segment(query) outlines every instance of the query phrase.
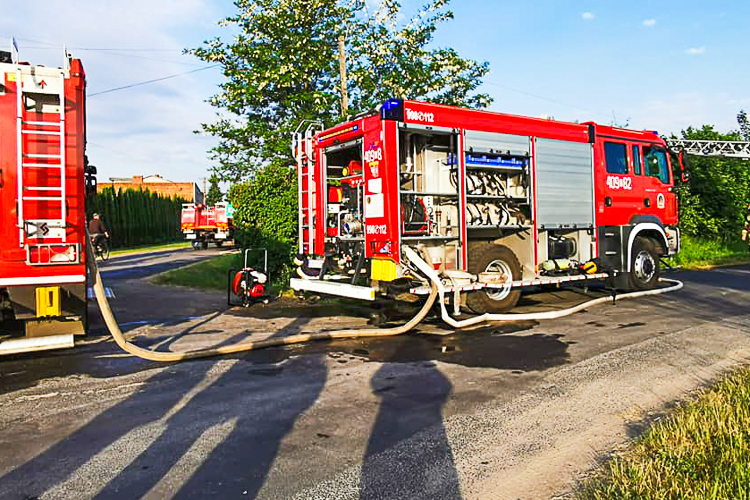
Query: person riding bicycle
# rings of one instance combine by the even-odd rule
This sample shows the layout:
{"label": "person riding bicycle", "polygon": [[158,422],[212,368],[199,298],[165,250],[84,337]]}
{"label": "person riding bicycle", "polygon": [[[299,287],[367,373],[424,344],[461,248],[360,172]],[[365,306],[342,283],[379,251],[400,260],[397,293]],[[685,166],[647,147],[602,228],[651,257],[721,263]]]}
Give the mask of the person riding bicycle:
{"label": "person riding bicycle", "polygon": [[100,218],[99,213],[94,213],[91,219],[88,224],[88,229],[92,242],[93,246],[96,247],[104,240],[109,238],[109,233]]}

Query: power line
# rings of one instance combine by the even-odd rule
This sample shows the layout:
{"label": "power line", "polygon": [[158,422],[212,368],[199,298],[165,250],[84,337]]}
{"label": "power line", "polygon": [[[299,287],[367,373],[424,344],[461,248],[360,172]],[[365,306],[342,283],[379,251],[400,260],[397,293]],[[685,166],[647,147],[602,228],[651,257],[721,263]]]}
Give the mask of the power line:
{"label": "power line", "polygon": [[518,89],[497,83],[492,81],[484,80],[484,83],[520,94],[557,104],[579,110],[588,113],[593,113],[602,116],[606,114],[599,111],[593,111],[589,108],[584,108],[573,104],[567,103],[543,96]]}
{"label": "power line", "polygon": [[91,97],[125,89],[157,82],[189,74],[207,70],[216,67],[220,66],[220,64],[214,64],[206,67],[184,72],[163,77],[146,81],[136,83],[120,87],[110,89],[90,94],[88,94],[88,97]]}

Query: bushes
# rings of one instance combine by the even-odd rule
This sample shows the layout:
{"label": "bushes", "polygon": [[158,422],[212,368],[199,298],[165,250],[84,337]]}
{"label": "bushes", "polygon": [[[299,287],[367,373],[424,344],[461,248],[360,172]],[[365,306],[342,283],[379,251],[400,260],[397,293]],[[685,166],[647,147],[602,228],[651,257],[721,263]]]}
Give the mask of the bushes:
{"label": "bushes", "polygon": [[181,204],[186,201],[176,197],[169,198],[146,190],[115,190],[110,186],[99,192],[88,197],[87,206],[87,220],[91,220],[91,215],[96,212],[100,214],[104,223],[111,235],[111,244],[113,248],[119,248],[181,240],[180,221]]}
{"label": "bushes", "polygon": [[229,193],[229,200],[235,208],[234,221],[237,244],[243,248],[254,247],[263,247],[268,249],[269,269],[274,280],[287,280],[291,269],[292,260],[297,250],[298,215],[297,202],[297,181],[295,171],[290,167],[280,164],[271,164],[258,172],[252,180],[232,186]]}
{"label": "bushes", "polygon": [[[685,234],[699,239],[719,241],[728,244],[739,241],[747,208],[747,202],[750,198],[750,161],[729,158],[690,156],[690,169],[691,179],[688,184],[679,187],[680,227]],[[704,140],[743,140],[737,133],[723,134],[716,132],[710,125],[699,129],[688,128],[683,134],[685,139]],[[676,178],[680,175],[675,173]]]}

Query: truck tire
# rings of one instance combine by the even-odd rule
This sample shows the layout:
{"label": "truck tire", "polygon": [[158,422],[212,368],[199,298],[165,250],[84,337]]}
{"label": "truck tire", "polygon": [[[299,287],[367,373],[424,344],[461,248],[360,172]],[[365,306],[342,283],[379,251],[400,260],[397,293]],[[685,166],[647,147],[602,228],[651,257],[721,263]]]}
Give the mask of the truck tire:
{"label": "truck tire", "polygon": [[201,249],[205,250],[208,249],[209,245],[209,244],[208,240],[203,240],[201,243]]}
{"label": "truck tire", "polygon": [[630,270],[628,280],[630,290],[636,291],[653,289],[659,280],[660,272],[659,256],[654,241],[648,238],[642,237],[636,237],[633,246],[631,254]]}
{"label": "truck tire", "polygon": [[200,241],[195,240],[192,242],[192,246],[193,250],[197,250],[200,249],[201,243]]}
{"label": "truck tire", "polygon": [[[520,280],[522,276],[521,266],[516,256],[512,250],[505,246],[488,243],[479,243],[469,246],[469,264],[468,269],[471,274],[478,274],[484,272],[493,272],[501,271],[512,276],[512,280]],[[516,304],[520,296],[520,290],[508,287],[503,289],[493,288],[469,292],[466,299],[467,306],[474,312],[478,314],[489,313],[502,313],[511,310]]]}

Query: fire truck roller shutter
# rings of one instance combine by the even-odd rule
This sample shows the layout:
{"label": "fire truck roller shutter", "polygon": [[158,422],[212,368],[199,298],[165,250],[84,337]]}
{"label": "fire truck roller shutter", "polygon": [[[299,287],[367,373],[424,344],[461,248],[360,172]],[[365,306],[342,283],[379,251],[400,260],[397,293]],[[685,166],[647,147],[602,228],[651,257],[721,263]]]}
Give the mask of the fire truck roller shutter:
{"label": "fire truck roller shutter", "polygon": [[[484,272],[501,272],[509,277],[507,281],[522,280],[522,269],[518,259],[514,252],[506,246],[485,242],[474,242],[469,245],[469,272],[478,275]],[[515,306],[521,294],[520,289],[507,287],[500,289],[496,288],[469,292],[466,297],[467,305],[471,310],[478,314],[489,313],[500,313],[509,311]]]}
{"label": "fire truck roller shutter", "polygon": [[584,228],[593,227],[594,219],[592,144],[548,139],[535,139],[535,155],[537,194],[537,223],[539,227],[550,229],[562,227],[571,227]]}

